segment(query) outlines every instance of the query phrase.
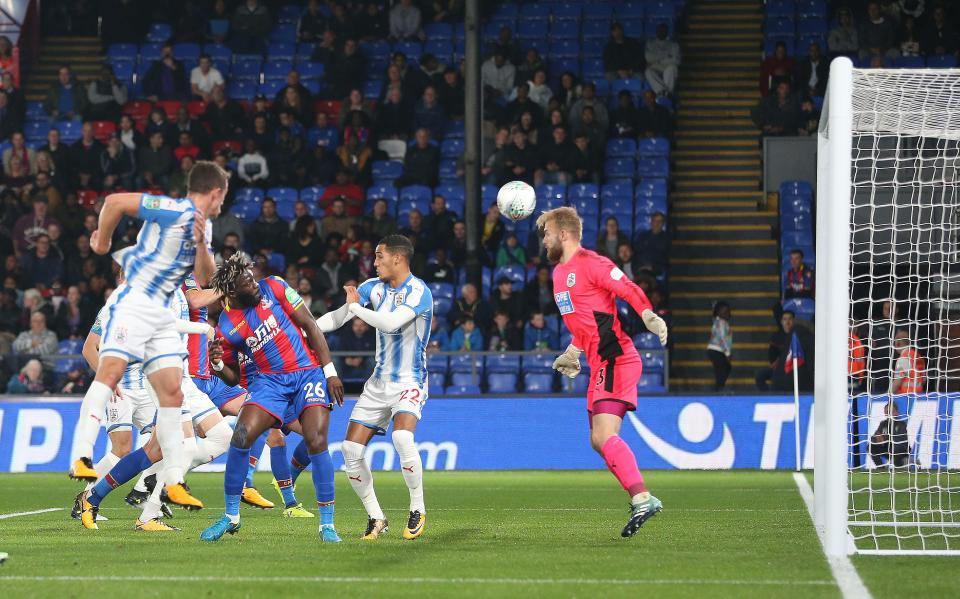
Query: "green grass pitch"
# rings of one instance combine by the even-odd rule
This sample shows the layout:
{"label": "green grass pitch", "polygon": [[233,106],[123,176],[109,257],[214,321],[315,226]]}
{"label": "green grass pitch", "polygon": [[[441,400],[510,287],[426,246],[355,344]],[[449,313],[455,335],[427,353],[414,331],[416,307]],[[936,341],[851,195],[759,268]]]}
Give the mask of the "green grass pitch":
{"label": "green grass pitch", "polygon": [[[377,542],[359,541],[366,518],[342,475],[338,475],[337,526],[345,541],[336,547],[319,543],[316,520],[282,519],[276,510],[242,509],[243,530],[213,545],[199,542],[199,532],[222,512],[222,474],[191,474],[191,488],[208,506],[196,514],[177,510],[173,523],[184,530],[163,535],[134,532],[133,523],[138,512],[122,503],[127,487],[117,491],[105,501],[103,513],[111,519],[97,531],[87,531],[69,517],[68,508],[79,485],[60,474],[0,475],[0,515],[54,508],[61,510],[0,520],[0,551],[11,555],[0,569],[0,597],[78,597],[82,596],[169,597],[319,597],[840,597],[790,472],[647,472],[647,481],[666,507],[631,540],[618,537],[628,513],[625,495],[607,472],[426,472],[425,479],[428,520],[425,537],[409,543],[400,537],[406,513],[406,489],[399,473],[376,473],[377,491],[392,525],[387,537]],[[855,557],[853,561],[874,597],[955,597],[960,586],[960,563],[954,558]],[[313,501],[309,473],[299,481],[298,494],[306,506]],[[258,486],[273,500],[268,476],[259,473]]]}

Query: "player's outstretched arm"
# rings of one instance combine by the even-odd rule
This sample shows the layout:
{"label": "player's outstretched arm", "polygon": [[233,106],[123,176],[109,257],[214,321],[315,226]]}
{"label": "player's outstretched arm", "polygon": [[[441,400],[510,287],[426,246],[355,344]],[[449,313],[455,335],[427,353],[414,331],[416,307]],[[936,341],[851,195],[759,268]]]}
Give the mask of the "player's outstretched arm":
{"label": "player's outstretched arm", "polygon": [[338,330],[347,322],[353,318],[353,314],[348,310],[350,304],[346,303],[338,309],[326,313],[316,320],[316,324],[323,333],[329,333]]}
{"label": "player's outstretched arm", "polygon": [[185,293],[188,305],[191,310],[195,310],[209,306],[219,301],[223,297],[220,293],[212,289],[188,289]]}
{"label": "player's outstretched arm", "polygon": [[113,233],[123,216],[138,217],[141,198],[141,194],[135,193],[115,193],[106,196],[99,218],[98,228],[91,236],[91,247],[95,253],[103,255],[109,252],[111,245]]}
{"label": "player's outstretched arm", "polygon": [[618,267],[608,260],[603,260],[597,272],[592,273],[597,285],[624,300],[640,315],[647,329],[658,336],[662,345],[666,345],[668,334],[666,323],[652,309],[652,305],[643,290],[626,276]]}
{"label": "player's outstretched arm", "polygon": [[194,229],[194,235],[196,243],[196,251],[194,265],[194,278],[198,286],[202,287],[207,285],[216,269],[216,266],[213,255],[208,246],[209,240],[206,239],[206,220],[198,211],[195,216]]}
{"label": "player's outstretched arm", "polygon": [[395,311],[382,313],[365,308],[356,303],[348,304],[350,312],[371,326],[382,332],[389,333],[395,331],[413,320],[417,315],[413,309],[405,305],[398,306]]}
{"label": "player's outstretched arm", "polygon": [[315,353],[323,368],[327,383],[327,390],[338,406],[342,406],[344,399],[344,388],[334,366],[328,345],[323,334],[305,303],[301,302],[299,306],[293,310],[291,317],[295,324],[303,330],[306,335],[311,348]]}

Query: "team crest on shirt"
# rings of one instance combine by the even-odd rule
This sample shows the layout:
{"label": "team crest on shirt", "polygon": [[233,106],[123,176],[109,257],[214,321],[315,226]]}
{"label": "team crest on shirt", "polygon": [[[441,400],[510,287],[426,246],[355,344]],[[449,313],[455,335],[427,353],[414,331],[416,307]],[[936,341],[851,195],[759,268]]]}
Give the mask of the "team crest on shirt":
{"label": "team crest on shirt", "polygon": [[572,272],[568,274],[566,282],[568,288],[572,287],[575,285],[576,281],[576,274]]}
{"label": "team crest on shirt", "polygon": [[405,297],[405,292],[401,292],[396,294],[394,300],[395,306],[400,306],[404,303]]}
{"label": "team crest on shirt", "polygon": [[257,338],[255,337],[249,337],[245,339],[245,342],[248,347],[252,348],[257,345]]}
{"label": "team crest on shirt", "polygon": [[272,307],[273,303],[269,298],[265,297],[264,296],[261,300],[260,304],[263,309],[269,309]]}

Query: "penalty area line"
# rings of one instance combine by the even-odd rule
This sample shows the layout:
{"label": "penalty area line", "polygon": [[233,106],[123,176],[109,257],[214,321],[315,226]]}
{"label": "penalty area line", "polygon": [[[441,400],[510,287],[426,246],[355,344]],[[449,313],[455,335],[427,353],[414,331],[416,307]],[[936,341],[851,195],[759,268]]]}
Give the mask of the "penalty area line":
{"label": "penalty area line", "polygon": [[67,508],[59,507],[55,507],[51,508],[47,508],[38,510],[22,512],[11,513],[5,514],[0,514],[0,520],[45,513],[64,510]]}
{"label": "penalty area line", "polygon": [[437,584],[518,585],[638,585],[721,586],[834,586],[833,580],[799,580],[677,579],[560,579],[540,578],[534,579],[514,578],[444,577],[372,577],[326,576],[305,577],[289,576],[271,576],[267,577],[249,576],[228,577],[224,576],[114,576],[15,576],[0,576],[0,581],[61,582],[205,582],[232,583],[352,583],[367,584],[374,583]]}
{"label": "penalty area line", "polygon": [[[844,599],[872,599],[872,596],[850,560],[847,556],[832,557],[826,556],[831,572]],[[820,543],[822,548],[823,539],[816,527],[814,513],[814,493],[803,473],[795,472],[793,477],[801,497],[805,504]]]}

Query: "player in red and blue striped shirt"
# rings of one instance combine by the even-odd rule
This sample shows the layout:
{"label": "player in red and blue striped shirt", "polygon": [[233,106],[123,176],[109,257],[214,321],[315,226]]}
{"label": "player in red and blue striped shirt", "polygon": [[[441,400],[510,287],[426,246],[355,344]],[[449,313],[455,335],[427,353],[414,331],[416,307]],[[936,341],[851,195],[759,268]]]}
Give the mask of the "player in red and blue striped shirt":
{"label": "player in red and blue striped shirt", "polygon": [[[343,386],[333,366],[326,340],[299,294],[279,278],[269,277],[257,283],[250,269],[250,264],[240,253],[223,262],[213,279],[213,286],[226,300],[218,325],[224,361],[213,361],[214,370],[229,384],[238,384],[239,376],[236,366],[242,353],[256,368],[249,374],[248,397],[240,411],[229,451],[224,481],[226,514],[202,533],[201,540],[217,541],[225,534],[239,531],[239,504],[252,442],[270,427],[281,428],[299,420],[308,449],[321,520],[320,533],[322,541],[340,542],[333,524],[334,504],[334,468],[326,445],[332,397],[338,406],[343,404]],[[212,355],[216,359],[221,354],[219,349]]]}

